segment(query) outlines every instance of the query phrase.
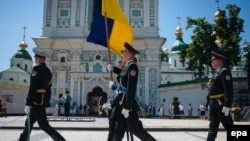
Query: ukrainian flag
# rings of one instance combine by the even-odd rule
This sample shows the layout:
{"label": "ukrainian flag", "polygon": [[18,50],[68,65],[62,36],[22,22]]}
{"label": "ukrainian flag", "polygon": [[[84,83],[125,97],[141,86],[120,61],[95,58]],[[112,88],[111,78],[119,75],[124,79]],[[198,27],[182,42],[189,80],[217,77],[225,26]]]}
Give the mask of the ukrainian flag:
{"label": "ukrainian flag", "polygon": [[[133,39],[133,30],[118,3],[117,0],[96,0],[94,12],[93,22],[91,27],[91,31],[88,37],[87,36],[87,41],[90,42],[94,43],[107,47],[109,42],[109,46],[112,51],[118,55],[121,55],[121,50],[123,49],[124,45],[125,42],[130,43],[128,44],[132,45]],[[105,27],[105,16],[107,19],[107,27]],[[107,37],[107,33],[108,35],[109,39]]]}

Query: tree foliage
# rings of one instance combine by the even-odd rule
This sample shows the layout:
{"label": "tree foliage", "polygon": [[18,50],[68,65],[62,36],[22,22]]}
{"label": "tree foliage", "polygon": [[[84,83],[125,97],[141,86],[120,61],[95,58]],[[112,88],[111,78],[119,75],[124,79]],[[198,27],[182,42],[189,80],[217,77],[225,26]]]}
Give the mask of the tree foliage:
{"label": "tree foliage", "polygon": [[[198,69],[199,72],[204,72],[205,66],[211,66],[210,60],[211,56],[211,50],[222,54],[227,57],[227,61],[225,61],[225,67],[230,68],[230,69],[240,61],[240,42],[242,38],[239,33],[243,32],[243,28],[244,20],[239,17],[239,14],[241,9],[235,5],[228,4],[226,8],[229,11],[227,16],[225,10],[218,9],[219,15],[219,19],[212,23],[207,22],[205,17],[201,18],[194,19],[190,17],[187,17],[187,22],[186,29],[193,28],[193,34],[191,37],[191,43],[184,49],[180,53],[180,60],[185,63],[185,59],[188,59],[188,65],[187,70],[193,70]],[[221,45],[215,43],[219,36]]]}

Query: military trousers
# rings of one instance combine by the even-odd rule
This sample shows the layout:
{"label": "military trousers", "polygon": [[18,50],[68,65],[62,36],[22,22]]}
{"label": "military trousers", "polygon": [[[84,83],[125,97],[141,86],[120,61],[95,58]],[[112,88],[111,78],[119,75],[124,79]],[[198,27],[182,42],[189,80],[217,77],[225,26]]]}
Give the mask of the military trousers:
{"label": "military trousers", "polygon": [[[27,141],[27,139],[30,134],[34,124],[37,121],[40,128],[46,132],[54,141],[65,141],[65,140],[55,129],[50,126],[48,121],[47,120],[46,109],[44,107],[40,106],[33,106],[31,109],[29,117],[29,121],[27,118],[25,122],[25,127],[23,131],[20,136],[19,141]],[[29,125],[30,133],[28,133],[28,132],[28,127]]]}
{"label": "military trousers", "polygon": [[156,141],[143,127],[142,123],[139,119],[138,115],[138,111],[136,110],[131,110],[133,111],[129,112],[129,116],[128,118],[124,118],[124,115],[121,114],[121,110],[119,110],[119,114],[117,114],[118,116],[116,120],[115,133],[115,134],[112,141],[121,141],[124,136],[125,131],[127,130],[140,139],[144,141]]}
{"label": "military trousers", "polygon": [[[220,122],[221,122],[223,126],[227,131],[227,127],[231,125],[233,125],[233,121],[231,115],[225,116],[224,113],[222,113],[223,104],[220,104],[219,103],[217,99],[210,99],[209,107],[210,105],[209,113],[209,117],[210,121],[209,126],[209,130],[208,134],[207,141],[214,141],[217,136],[217,134],[219,127]],[[223,103],[223,98],[222,98],[219,100]]]}

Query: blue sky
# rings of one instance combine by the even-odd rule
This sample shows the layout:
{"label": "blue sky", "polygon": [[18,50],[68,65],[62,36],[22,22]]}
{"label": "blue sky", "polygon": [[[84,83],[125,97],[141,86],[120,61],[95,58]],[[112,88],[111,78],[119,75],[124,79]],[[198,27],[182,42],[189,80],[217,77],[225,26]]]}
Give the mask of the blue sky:
{"label": "blue sky", "polygon": [[[44,0],[0,0],[0,18],[1,19],[0,26],[1,31],[0,38],[1,43],[0,50],[0,56],[1,60],[0,67],[0,71],[2,71],[9,68],[10,64],[10,60],[14,53],[16,53],[19,49],[19,44],[23,39],[23,26],[27,27],[25,40],[28,45],[27,51],[33,56],[32,48],[36,46],[32,38],[36,37],[40,37],[42,34],[43,7]],[[159,0],[159,33],[161,37],[168,38],[164,46],[170,50],[176,38],[175,35],[175,30],[178,24],[177,16],[179,15],[181,17],[180,24],[183,30],[183,39],[186,43],[190,43],[190,38],[192,34],[192,29],[185,30],[186,22],[186,17],[198,18],[199,17],[206,17],[207,21],[212,23],[214,18],[214,14],[217,9],[217,3],[213,0]],[[250,43],[250,15],[249,17],[250,10],[249,6],[250,2],[249,0],[220,0],[219,5],[220,9],[225,9],[227,4],[236,4],[241,8],[240,17],[245,20],[244,28],[245,32],[241,35]]]}

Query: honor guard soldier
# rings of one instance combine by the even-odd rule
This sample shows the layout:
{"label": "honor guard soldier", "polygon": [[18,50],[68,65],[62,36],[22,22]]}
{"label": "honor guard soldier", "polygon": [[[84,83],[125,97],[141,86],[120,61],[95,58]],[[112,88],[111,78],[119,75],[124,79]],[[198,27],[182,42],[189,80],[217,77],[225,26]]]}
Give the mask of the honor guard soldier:
{"label": "honor guard soldier", "polygon": [[226,58],[226,57],[222,55],[215,52],[212,52],[211,63],[212,68],[216,70],[214,75],[211,79],[208,96],[209,102],[208,100],[209,106],[209,119],[210,119],[208,136],[207,137],[207,141],[214,141],[216,137],[220,122],[221,122],[226,130],[228,126],[233,125],[233,121],[229,112],[230,107],[231,107],[233,96],[233,89],[232,76],[230,70],[227,69],[223,67],[223,63]]}
{"label": "honor guard soldier", "polygon": [[37,48],[33,48],[33,52],[35,53],[35,60],[36,66],[34,66],[30,77],[30,85],[24,111],[27,115],[27,118],[25,122],[25,127],[23,131],[20,136],[19,141],[27,141],[29,138],[30,132],[32,128],[34,123],[37,121],[40,128],[46,132],[54,141],[65,141],[65,140],[55,129],[50,126],[47,120],[46,111],[47,108],[50,107],[51,88],[52,82],[52,74],[48,67],[46,66],[45,61],[48,54],[46,51],[41,48],[35,47]]}
{"label": "honor guard soldier", "polygon": [[121,103],[121,108],[119,112],[121,112],[122,116],[117,117],[116,127],[115,130],[115,134],[112,141],[121,141],[124,135],[126,128],[133,134],[143,141],[156,141],[143,127],[142,123],[139,119],[138,115],[138,111],[140,110],[139,106],[136,100],[136,92],[139,73],[139,70],[137,65],[135,62],[135,55],[140,53],[132,47],[132,46],[127,43],[124,44],[124,48],[122,51],[122,62],[126,62],[125,67],[121,70],[120,75],[120,83],[121,87],[125,88],[125,92],[123,93],[124,97],[122,99]]}
{"label": "honor guard soldier", "polygon": [[114,82],[112,81],[109,82],[109,86],[115,93],[115,97],[113,101],[111,103],[111,108],[109,116],[109,129],[108,140],[106,141],[112,141],[115,131],[115,127],[118,116],[119,117],[124,116],[121,113],[122,106],[120,102],[122,99],[123,95],[123,91],[120,85],[120,73],[121,71],[124,67],[126,62],[118,61],[119,65],[118,66],[114,66],[110,64],[107,65],[107,67],[108,71],[113,72],[117,75],[116,80]]}

